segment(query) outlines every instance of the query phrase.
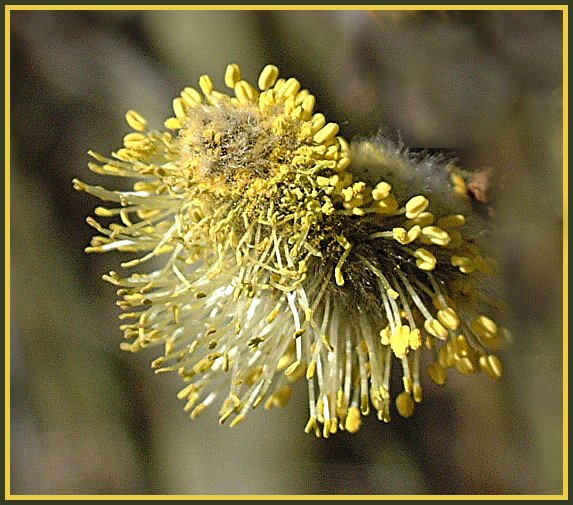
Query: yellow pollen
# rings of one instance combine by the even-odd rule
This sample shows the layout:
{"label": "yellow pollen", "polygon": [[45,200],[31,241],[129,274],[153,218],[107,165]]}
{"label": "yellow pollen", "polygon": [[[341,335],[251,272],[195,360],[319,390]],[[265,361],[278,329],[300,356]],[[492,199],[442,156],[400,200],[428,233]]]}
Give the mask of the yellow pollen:
{"label": "yellow pollen", "polygon": [[361,414],[359,408],[355,406],[349,408],[347,417],[345,423],[345,430],[351,433],[356,433],[360,428],[362,424]]}

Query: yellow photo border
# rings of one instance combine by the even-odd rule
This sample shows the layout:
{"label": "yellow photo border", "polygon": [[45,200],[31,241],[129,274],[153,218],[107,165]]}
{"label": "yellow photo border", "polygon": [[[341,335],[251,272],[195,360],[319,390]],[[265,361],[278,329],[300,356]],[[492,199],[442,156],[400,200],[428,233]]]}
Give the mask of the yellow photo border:
{"label": "yellow photo border", "polygon": [[[5,364],[5,500],[180,500],[184,499],[207,500],[231,499],[236,500],[409,500],[416,499],[435,500],[568,500],[568,294],[568,102],[568,5],[366,5],[339,6],[313,5],[164,5],[95,5],[5,5],[5,162],[4,191],[5,201],[4,232],[5,242]],[[563,371],[563,493],[559,495],[12,495],[10,488],[10,296],[10,85],[10,11],[33,10],[286,10],[296,10],[507,10],[558,10],[563,12],[563,187],[562,195],[563,205]]]}

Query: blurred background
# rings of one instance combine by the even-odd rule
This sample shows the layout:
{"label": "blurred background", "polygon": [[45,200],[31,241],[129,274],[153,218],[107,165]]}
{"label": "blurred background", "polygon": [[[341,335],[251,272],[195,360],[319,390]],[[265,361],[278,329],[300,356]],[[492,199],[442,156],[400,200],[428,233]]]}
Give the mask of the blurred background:
{"label": "blurred background", "polygon": [[[11,261],[11,493],[24,494],[562,494],[562,348],[562,236],[562,13],[558,11],[238,11],[11,11],[11,123],[10,210]],[[126,110],[134,107],[156,128],[171,114],[171,101],[184,86],[196,85],[200,74],[209,73],[221,89],[227,63],[241,64],[245,78],[254,82],[265,63],[276,63],[284,77],[295,76],[318,98],[318,108],[329,120],[339,122],[345,138],[361,138],[383,129],[410,147],[440,149],[457,157],[461,166],[473,171],[493,166],[487,197],[496,224],[495,240],[504,269],[514,342],[502,355],[506,373],[499,383],[482,376],[451,377],[443,389],[426,382],[425,399],[411,420],[396,418],[388,426],[371,416],[357,435],[340,432],[326,441],[304,433],[307,416],[306,386],[300,383],[286,409],[253,412],[237,428],[219,427],[215,408],[191,422],[176,397],[180,378],[154,375],[150,368],[154,350],[134,355],[121,352],[114,288],[100,278],[124,259],[118,254],[86,255],[83,251],[93,233],[84,221],[99,201],[71,189],[74,176],[93,184],[114,184],[87,171],[88,148],[106,154],[118,148],[127,129],[123,117]]]}

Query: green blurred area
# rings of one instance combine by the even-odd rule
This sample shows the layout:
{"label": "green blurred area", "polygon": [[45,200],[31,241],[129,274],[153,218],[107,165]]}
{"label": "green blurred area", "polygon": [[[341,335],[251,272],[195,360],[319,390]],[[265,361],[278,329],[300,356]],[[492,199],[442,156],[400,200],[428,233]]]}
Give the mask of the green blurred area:
{"label": "green blurred area", "polygon": [[[11,211],[11,492],[18,494],[561,494],[562,490],[562,316],[563,312],[562,127],[562,13],[557,11],[234,11],[11,11]],[[225,66],[232,61],[242,66],[244,77],[253,82],[266,63],[276,64],[284,76],[295,76],[317,97],[318,107],[330,121],[338,121],[345,138],[362,138],[383,129],[413,148],[438,148],[455,155],[467,170],[495,167],[490,198],[496,224],[495,241],[503,263],[514,343],[503,355],[505,378],[495,383],[482,376],[454,377],[442,388],[427,384],[424,401],[411,420],[395,419],[387,426],[371,416],[358,434],[339,433],[325,441],[303,433],[308,408],[304,384],[298,385],[287,409],[252,412],[244,423],[232,429],[217,425],[216,408],[191,422],[176,397],[178,377],[154,376],[149,366],[154,351],[133,355],[121,352],[114,288],[101,280],[101,275],[118,266],[120,254],[86,255],[83,251],[93,233],[84,220],[99,202],[72,189],[72,177],[107,186],[111,182],[87,171],[88,148],[106,154],[120,147],[126,109],[136,109],[156,128],[171,114],[171,99],[207,72],[222,89]]]}

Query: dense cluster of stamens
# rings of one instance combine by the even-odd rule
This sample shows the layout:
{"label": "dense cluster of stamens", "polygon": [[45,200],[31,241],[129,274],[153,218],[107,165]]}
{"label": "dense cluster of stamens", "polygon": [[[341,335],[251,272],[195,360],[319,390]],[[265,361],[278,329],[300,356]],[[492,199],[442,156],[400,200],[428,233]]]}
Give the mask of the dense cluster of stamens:
{"label": "dense cluster of stamens", "polygon": [[[218,399],[220,422],[240,423],[250,408],[280,406],[289,400],[293,381],[307,378],[310,415],[306,430],[326,437],[340,429],[355,432],[372,406],[381,420],[390,421],[392,397],[401,416],[412,416],[415,403],[422,401],[421,368],[438,384],[444,384],[451,367],[464,375],[482,371],[495,379],[501,375],[500,360],[489,352],[500,348],[509,333],[487,316],[497,305],[478,288],[481,277],[497,274],[496,261],[484,255],[465,233],[467,215],[455,210],[464,209],[465,183],[458,169],[446,165],[448,192],[461,203],[445,205],[430,194],[421,194],[409,180],[420,162],[405,153],[392,153],[382,143],[367,141],[351,146],[338,135],[338,126],[314,111],[315,99],[295,78],[279,79],[277,67],[264,67],[256,88],[243,79],[237,64],[228,65],[224,83],[235,92],[232,96],[216,91],[208,75],[199,80],[200,91],[187,87],[173,102],[174,117],[165,120],[166,131],[149,130],[145,118],[131,110],[125,117],[133,131],[124,137],[123,146],[109,158],[90,152],[95,161],[88,166],[97,173],[137,179],[131,191],[111,191],[76,180],[74,187],[117,205],[96,208],[95,215],[113,220],[107,227],[91,217],[87,222],[99,232],[86,250],[96,252],[115,250],[137,253],[137,257],[121,265],[126,269],[162,258],[160,269],[124,276],[114,272],[103,277],[118,287],[125,339],[122,349],[133,351],[162,344],[165,352],[152,363],[157,373],[177,372],[187,384],[178,394],[193,419]],[[355,175],[369,163],[385,177],[371,185]],[[402,370],[402,392],[392,395],[391,370],[397,364]]]}

